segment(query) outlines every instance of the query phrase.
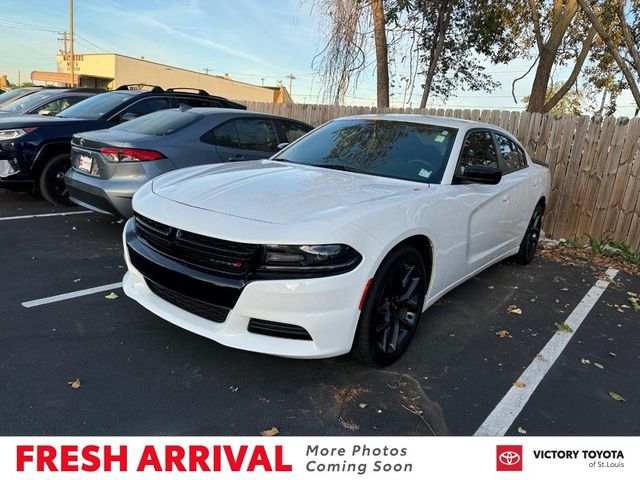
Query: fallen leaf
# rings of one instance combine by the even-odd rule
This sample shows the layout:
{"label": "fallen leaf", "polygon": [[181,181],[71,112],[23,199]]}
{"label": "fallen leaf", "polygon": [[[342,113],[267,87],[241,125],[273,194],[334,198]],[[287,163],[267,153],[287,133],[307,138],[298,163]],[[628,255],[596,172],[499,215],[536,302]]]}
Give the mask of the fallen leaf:
{"label": "fallen leaf", "polygon": [[495,288],[494,285],[490,285],[489,284],[488,289],[493,290]]}
{"label": "fallen leaf", "polygon": [[611,398],[617,401],[623,402],[627,402],[626,401],[622,396],[615,392],[610,391],[608,393]]}
{"label": "fallen leaf", "polygon": [[339,423],[345,428],[352,431],[356,431],[360,430],[360,426],[357,424],[353,422],[345,420],[341,417],[339,419]]}
{"label": "fallen leaf", "polygon": [[367,407],[369,405],[366,403],[360,403],[359,406],[359,408],[363,409]]}
{"label": "fallen leaf", "polygon": [[260,435],[263,436],[275,436],[279,434],[280,432],[278,428],[274,426],[270,429],[266,430],[260,432]]}
{"label": "fallen leaf", "polygon": [[517,428],[518,433],[523,434],[521,435],[526,435],[527,433],[527,432],[524,428],[520,427]]}
{"label": "fallen leaf", "polygon": [[495,334],[501,338],[513,338],[507,330],[501,330],[497,332]]}
{"label": "fallen leaf", "polygon": [[593,365],[600,369],[604,369],[604,366],[601,364],[596,362],[595,361]]}
{"label": "fallen leaf", "polygon": [[124,221],[125,220],[121,218],[117,220],[116,223],[118,224],[122,224]]}
{"label": "fallen leaf", "polygon": [[565,292],[569,291],[569,288],[565,287],[566,288],[562,288],[561,291]]}
{"label": "fallen leaf", "polygon": [[75,279],[74,278],[73,282],[76,283],[80,282],[82,280],[79,278]]}
{"label": "fallen leaf", "polygon": [[514,286],[513,285],[512,289],[516,290],[520,288],[518,286]]}
{"label": "fallen leaf", "polygon": [[73,225],[72,230],[76,231],[74,230],[78,230],[76,226],[74,226]]}
{"label": "fallen leaf", "polygon": [[556,328],[557,326],[557,331],[560,332],[569,333],[573,332],[573,330],[570,326],[565,323],[555,323]]}
{"label": "fallen leaf", "polygon": [[536,298],[531,298],[530,301],[532,303],[536,302]]}
{"label": "fallen leaf", "polygon": [[78,389],[82,386],[80,381],[79,378],[77,378],[73,381],[67,382],[73,389]]}
{"label": "fallen leaf", "polygon": [[507,312],[511,314],[520,315],[522,314],[522,309],[515,305],[509,305],[507,308]]}
{"label": "fallen leaf", "polygon": [[616,311],[620,313],[624,313],[624,310],[621,308],[617,308]]}
{"label": "fallen leaf", "polygon": [[516,388],[523,388],[527,385],[525,383],[518,381],[515,382],[514,381],[512,385]]}
{"label": "fallen leaf", "polygon": [[234,393],[238,391],[239,387],[237,386],[229,386],[229,390]]}
{"label": "fallen leaf", "polygon": [[589,359],[581,358],[581,363],[584,364],[589,364],[591,363]]}
{"label": "fallen leaf", "polygon": [[112,292],[104,297],[107,299],[112,300],[119,298],[119,297],[116,293]]}
{"label": "fallen leaf", "polygon": [[616,356],[616,354],[612,352],[608,352],[608,355],[615,358]]}

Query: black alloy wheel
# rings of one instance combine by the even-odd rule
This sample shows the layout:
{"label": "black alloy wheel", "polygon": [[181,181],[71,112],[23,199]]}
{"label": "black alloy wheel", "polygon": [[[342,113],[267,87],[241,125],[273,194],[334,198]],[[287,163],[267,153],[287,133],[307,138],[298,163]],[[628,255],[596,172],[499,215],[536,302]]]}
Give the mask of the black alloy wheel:
{"label": "black alloy wheel", "polygon": [[56,205],[72,205],[73,203],[69,200],[67,188],[64,181],[64,177],[67,171],[70,167],[70,160],[68,152],[53,157],[47,163],[40,174],[39,183],[40,194],[48,201]]}
{"label": "black alloy wheel", "polygon": [[538,203],[534,211],[526,232],[521,242],[519,252],[515,255],[515,260],[522,265],[526,265],[530,264],[534,257],[537,246],[540,238],[543,215],[543,206]]}
{"label": "black alloy wheel", "polygon": [[411,341],[415,332],[420,318],[427,289],[427,278],[423,260],[419,252],[411,246],[404,245],[391,252],[381,265],[372,282],[363,307],[353,349],[354,353],[365,363],[381,366],[389,365],[394,362],[404,353]]}

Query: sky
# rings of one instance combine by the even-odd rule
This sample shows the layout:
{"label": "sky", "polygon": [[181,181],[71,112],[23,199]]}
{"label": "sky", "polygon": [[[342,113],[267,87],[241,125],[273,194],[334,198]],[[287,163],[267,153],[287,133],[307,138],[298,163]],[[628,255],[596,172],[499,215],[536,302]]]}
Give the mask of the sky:
{"label": "sky", "polygon": [[[135,0],[75,0],[74,7],[75,50],[76,54],[105,52],[117,53],[201,72],[207,67],[210,74],[222,75],[227,73],[236,80],[257,84],[274,85],[280,80],[289,87],[288,75],[293,74],[292,91],[295,101],[301,103],[322,103],[321,79],[313,71],[313,58],[324,44],[318,10],[313,8],[313,0]],[[57,33],[68,29],[68,0],[0,0],[0,74],[7,74],[11,82],[16,82],[19,70],[22,81],[27,81],[32,70],[56,71],[55,55],[61,47]],[[504,65],[487,65],[486,71],[503,85],[492,93],[456,91],[444,106],[452,108],[474,108],[525,109],[521,98],[530,93],[533,71],[516,85],[517,105],[511,96],[511,81],[528,71],[529,63],[522,59]],[[362,76],[358,87],[347,95],[346,104],[375,106],[375,73],[372,65]],[[631,95],[626,91],[618,101],[618,115],[632,116],[635,110]],[[404,89],[393,88],[391,100],[392,106],[402,106]],[[407,106],[418,107],[421,92],[418,85]],[[556,69],[556,80],[563,80],[569,73],[569,68]],[[397,73],[403,73],[409,68],[399,64]],[[435,100],[429,106],[441,107],[443,102]]]}

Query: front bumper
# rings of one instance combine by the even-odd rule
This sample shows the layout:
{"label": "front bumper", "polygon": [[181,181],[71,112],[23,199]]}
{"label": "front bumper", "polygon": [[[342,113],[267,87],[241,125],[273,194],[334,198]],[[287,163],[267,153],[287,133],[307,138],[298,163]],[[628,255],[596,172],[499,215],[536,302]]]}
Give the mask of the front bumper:
{"label": "front bumper", "polygon": [[147,180],[121,181],[107,180],[80,173],[71,168],[65,175],[65,182],[71,200],[75,203],[96,212],[109,214],[124,218],[130,218],[133,214],[131,203],[134,194]]}
{"label": "front bumper", "polygon": [[[123,287],[126,294],[152,312],[175,325],[230,347],[291,358],[322,358],[336,356],[350,352],[360,313],[358,307],[364,287],[367,282],[369,268],[364,260],[354,271],[335,276],[298,280],[264,280],[250,281],[246,285],[220,284],[213,279],[203,277],[202,272],[194,270],[191,278],[185,277],[188,267],[179,267],[170,259],[160,259],[144,252],[144,246],[136,245],[133,220],[129,220],[124,230],[125,258],[128,270],[123,279]],[[134,263],[141,267],[147,275],[153,276],[152,281],[168,288],[192,289],[193,295],[202,298],[207,282],[212,283],[218,298],[222,287],[224,307],[230,308],[221,322],[212,321],[181,308],[159,296],[150,289],[149,282]],[[284,338],[250,332],[248,328],[251,319],[263,320],[305,328],[312,340]],[[141,254],[145,258],[142,264],[137,256]],[[186,288],[186,282],[195,282]]]}

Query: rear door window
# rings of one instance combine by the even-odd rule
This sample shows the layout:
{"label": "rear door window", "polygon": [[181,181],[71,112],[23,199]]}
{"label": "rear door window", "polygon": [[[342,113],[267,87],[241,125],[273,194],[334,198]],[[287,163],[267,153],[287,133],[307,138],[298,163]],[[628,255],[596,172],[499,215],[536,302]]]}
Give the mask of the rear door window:
{"label": "rear door window", "polygon": [[237,119],[234,122],[242,149],[270,152],[274,152],[277,150],[278,140],[274,126],[270,119]]}
{"label": "rear door window", "polygon": [[202,141],[221,147],[240,149],[240,144],[237,132],[233,121],[229,121],[220,126],[215,128],[203,135]]}
{"label": "rear door window", "polygon": [[501,168],[504,175],[521,169],[527,166],[524,152],[510,139],[498,133],[494,133],[497,143],[501,158]]}
{"label": "rear door window", "polygon": [[279,120],[282,126],[283,130],[288,142],[291,143],[301,137],[313,129],[305,125],[297,122],[293,122],[285,120]]}

